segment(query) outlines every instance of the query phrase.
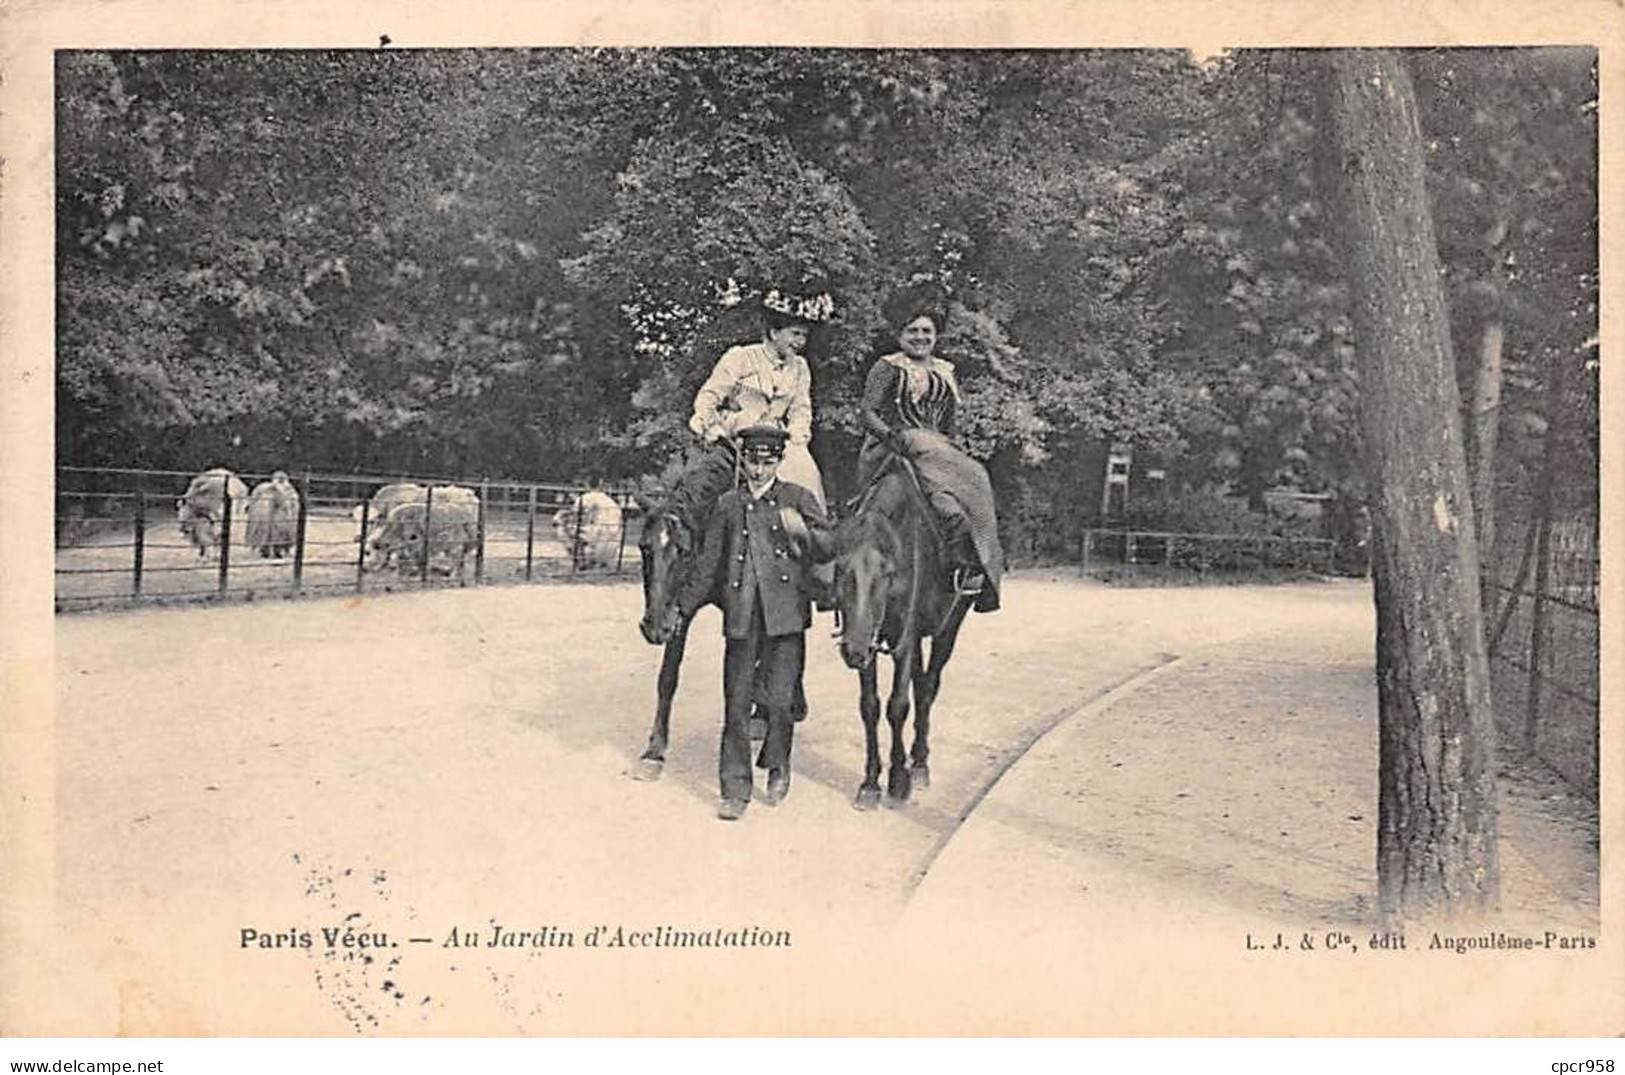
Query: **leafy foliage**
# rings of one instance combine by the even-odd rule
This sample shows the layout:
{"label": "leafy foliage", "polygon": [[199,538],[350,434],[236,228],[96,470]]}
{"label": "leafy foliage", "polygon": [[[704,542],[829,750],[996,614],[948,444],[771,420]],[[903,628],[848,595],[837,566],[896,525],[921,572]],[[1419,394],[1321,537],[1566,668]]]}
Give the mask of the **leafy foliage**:
{"label": "leafy foliage", "polygon": [[[964,445],[988,463],[1001,496],[1035,525],[1099,494],[1092,445],[1119,439],[1170,460],[1177,485],[1234,490],[1255,503],[1278,482],[1356,499],[1353,337],[1316,171],[1307,69],[1295,53],[1239,52],[1199,66],[1181,52],[734,49],[480,51],[60,53],[58,64],[58,438],[63,461],[401,470],[555,478],[647,474],[681,441],[692,393],[723,348],[758,334],[754,299],[765,287],[817,283],[838,299],[838,320],[813,340],[817,454],[839,489],[860,443],[855,410],[866,366],[894,345],[881,310],[899,285],[934,280],[953,300],[940,351],[961,370]],[[1510,411],[1534,415],[1545,361],[1583,361],[1596,324],[1595,57],[1575,50],[1442,50],[1416,56],[1437,212],[1459,336],[1470,339],[1490,305],[1508,321]]]}

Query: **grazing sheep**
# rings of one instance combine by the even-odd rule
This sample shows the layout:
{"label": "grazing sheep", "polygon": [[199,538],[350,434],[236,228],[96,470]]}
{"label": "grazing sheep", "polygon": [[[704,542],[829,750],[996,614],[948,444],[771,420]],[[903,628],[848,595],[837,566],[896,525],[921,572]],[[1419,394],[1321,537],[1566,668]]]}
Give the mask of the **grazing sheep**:
{"label": "grazing sheep", "polygon": [[[367,511],[368,547],[364,556],[364,562],[370,571],[386,566],[394,551],[377,550],[377,538],[394,509],[404,504],[421,503],[427,499],[428,491],[423,485],[409,482],[387,484],[374,494]],[[462,504],[477,515],[479,510],[479,497],[473,490],[460,486],[440,485],[434,487],[434,514],[437,520],[441,513],[441,506],[454,503]],[[354,540],[359,542],[361,538],[362,507],[358,504],[351,512],[357,528]],[[375,551],[383,558],[373,566]]]}
{"label": "grazing sheep", "polygon": [[467,555],[479,547],[478,509],[453,496],[442,503],[438,490],[432,506],[426,501],[396,505],[368,542],[364,563],[366,570],[378,570],[394,561],[402,573],[422,571],[427,550],[430,571],[449,575],[454,572],[461,583]]}
{"label": "grazing sheep", "polygon": [[179,530],[190,539],[200,558],[207,558],[211,549],[220,543],[226,503],[229,495],[233,522],[236,526],[244,517],[249,489],[228,468],[213,468],[193,478],[185,494],[176,500]]}
{"label": "grazing sheep", "polygon": [[572,506],[559,510],[553,517],[555,535],[569,552],[574,566],[579,569],[595,566],[610,566],[617,562],[622,536],[622,509],[611,496],[598,489],[591,489],[579,496]]}
{"label": "grazing sheep", "polygon": [[245,544],[257,550],[262,558],[286,556],[296,542],[299,510],[299,496],[284,471],[276,471],[270,481],[261,483],[254,488],[248,500]]}
{"label": "grazing sheep", "polygon": [[[411,482],[398,482],[385,485],[375,493],[366,509],[369,538],[369,556],[376,536],[382,528],[392,510],[401,504],[419,502],[425,498],[427,491],[424,486]],[[358,504],[351,513],[357,528],[353,540],[360,543],[362,536],[363,506]]]}

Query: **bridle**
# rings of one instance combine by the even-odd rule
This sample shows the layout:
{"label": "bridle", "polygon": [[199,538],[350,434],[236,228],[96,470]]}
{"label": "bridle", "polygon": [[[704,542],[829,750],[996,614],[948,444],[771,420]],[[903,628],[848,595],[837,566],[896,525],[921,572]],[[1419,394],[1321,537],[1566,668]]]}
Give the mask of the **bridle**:
{"label": "bridle", "polygon": [[[896,569],[895,561],[883,575],[886,584],[881,586],[882,602],[874,617],[874,625],[868,643],[868,651],[872,654],[895,655],[895,642],[882,636],[886,615],[885,596],[891,591],[890,580]],[[921,577],[920,557],[918,553],[917,516],[912,524],[916,529],[913,555],[910,556],[910,581],[908,595],[903,612],[903,623],[913,624],[918,606]],[[854,521],[865,518],[886,471],[893,463],[889,458],[876,472],[866,487],[852,503],[852,517]],[[837,650],[846,641],[843,611],[838,601],[835,613],[835,629],[832,634]],[[881,513],[881,524],[889,531],[893,530],[892,522]],[[900,548],[898,536],[893,532],[888,535],[894,547]]]}

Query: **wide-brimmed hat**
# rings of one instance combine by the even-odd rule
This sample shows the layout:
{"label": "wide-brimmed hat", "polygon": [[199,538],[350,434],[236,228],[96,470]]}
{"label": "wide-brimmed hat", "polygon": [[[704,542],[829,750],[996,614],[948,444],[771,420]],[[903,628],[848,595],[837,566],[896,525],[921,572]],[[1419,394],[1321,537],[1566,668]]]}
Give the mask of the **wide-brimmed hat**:
{"label": "wide-brimmed hat", "polygon": [[779,426],[768,424],[760,424],[746,427],[736,435],[742,456],[763,459],[770,458],[775,459],[782,458],[788,438],[788,432]]}

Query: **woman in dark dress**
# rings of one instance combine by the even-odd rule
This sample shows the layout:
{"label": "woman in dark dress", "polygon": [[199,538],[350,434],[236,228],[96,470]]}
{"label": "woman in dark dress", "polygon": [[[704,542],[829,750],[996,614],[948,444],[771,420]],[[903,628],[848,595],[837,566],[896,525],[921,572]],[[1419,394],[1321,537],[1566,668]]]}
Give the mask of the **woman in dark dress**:
{"label": "woman in dark dress", "polygon": [[1003,570],[1003,553],[998,543],[991,485],[984,468],[952,443],[960,394],[952,363],[935,355],[936,343],[945,318],[939,305],[927,296],[904,296],[888,305],[899,350],[879,357],[867,374],[860,415],[866,436],[859,458],[859,486],[864,489],[894,452],[911,459],[940,525],[955,569],[955,586],[963,593],[976,596],[978,612],[998,608],[998,586]]}

